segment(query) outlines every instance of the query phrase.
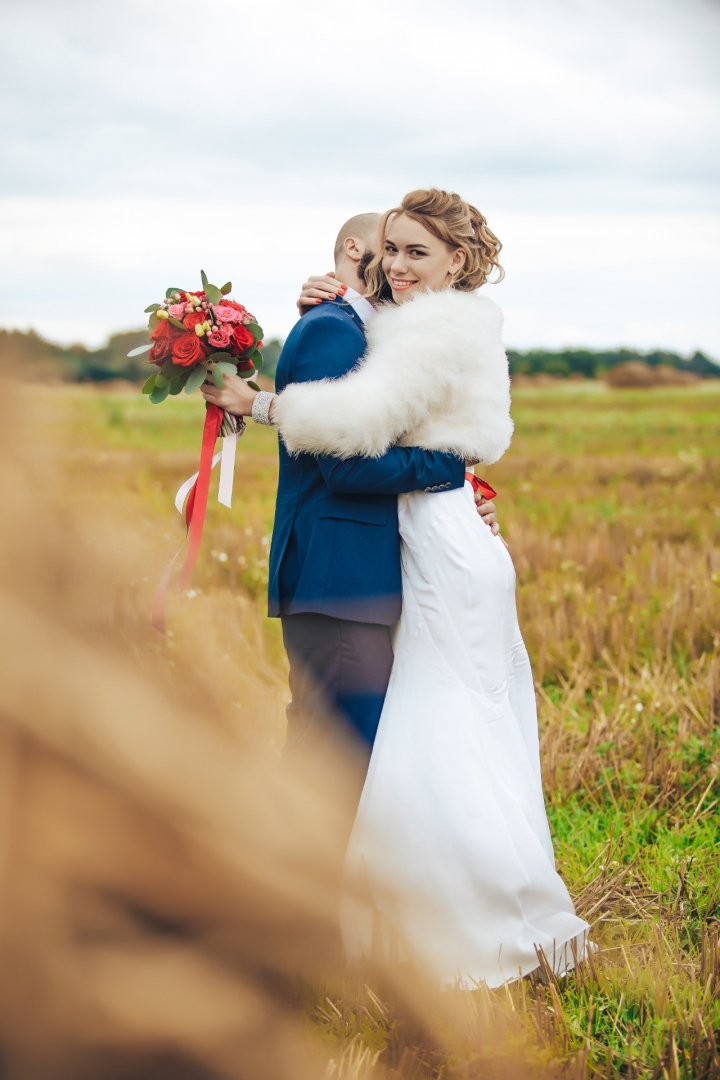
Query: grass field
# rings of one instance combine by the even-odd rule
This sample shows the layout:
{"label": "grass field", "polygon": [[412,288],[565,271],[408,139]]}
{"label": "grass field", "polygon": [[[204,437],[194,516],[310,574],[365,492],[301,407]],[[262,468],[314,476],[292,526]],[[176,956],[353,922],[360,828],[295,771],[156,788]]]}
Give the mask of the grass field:
{"label": "grass field", "polygon": [[[720,382],[698,389],[610,392],[599,383],[517,391],[514,406],[516,433],[511,451],[484,475],[499,490],[498,513],[517,568],[520,620],[536,674],[546,792],[559,867],[600,948],[595,960],[565,981],[531,981],[491,995],[480,990],[441,1048],[409,1044],[388,1011],[370,998],[307,1004],[312,1030],[335,1049],[335,1077],[358,1075],[375,1060],[405,1076],[720,1077],[720,965],[718,955],[720,805]],[[221,653],[227,676],[204,687],[220,725],[272,755],[282,743],[286,671],[277,622],[263,616],[276,470],[275,433],[251,425],[240,446],[232,511],[211,502],[201,558],[189,593],[170,606],[171,637],[148,652],[147,663],[193,663],[207,647]],[[149,608],[154,585],[184,534],[172,501],[177,485],[196,469],[203,402],[182,397],[154,408],[138,395],[72,387],[44,391],[44,404],[62,432],[66,480],[84,490],[87,513],[102,517],[104,506],[136,522],[138,562],[132,597]],[[245,732],[235,675],[252,655],[258,691],[266,702],[266,723]],[[118,604],[117,625],[123,631],[123,601]]]}

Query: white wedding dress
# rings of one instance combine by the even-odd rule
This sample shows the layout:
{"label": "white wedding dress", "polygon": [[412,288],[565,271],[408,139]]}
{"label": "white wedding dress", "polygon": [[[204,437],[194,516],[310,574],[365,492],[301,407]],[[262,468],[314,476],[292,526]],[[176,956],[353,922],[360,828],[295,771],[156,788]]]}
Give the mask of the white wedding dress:
{"label": "white wedding dress", "polygon": [[[535,698],[530,664],[517,622],[514,567],[507,549],[477,515],[470,483],[447,492],[431,488],[398,496],[403,565],[403,609],[396,636],[393,671],[347,857],[341,920],[346,953],[389,963],[416,957],[443,984],[498,986],[538,967],[538,946],[558,974],[584,954],[588,925],[576,916],[568,891],[556,872],[541,783]],[[497,462],[511,440],[510,389],[500,310],[483,296],[448,289],[382,308],[367,327],[368,351],[359,366],[343,378],[288,385],[276,400],[274,419],[289,452],[374,458],[396,445],[446,451],[483,463]]]}
{"label": "white wedding dress", "polygon": [[506,548],[476,514],[472,487],[466,487],[442,493],[419,492],[401,496],[399,508],[403,558],[403,611],[395,641],[395,661],[369,769],[347,855],[342,915],[343,940],[348,956],[391,963],[415,957],[444,984],[484,982],[492,988],[538,967],[537,945],[558,974],[573,966],[573,938],[577,956],[583,956],[588,925],[576,916],[568,891],[556,872],[541,783],[536,708],[530,664],[517,622],[514,566]]}

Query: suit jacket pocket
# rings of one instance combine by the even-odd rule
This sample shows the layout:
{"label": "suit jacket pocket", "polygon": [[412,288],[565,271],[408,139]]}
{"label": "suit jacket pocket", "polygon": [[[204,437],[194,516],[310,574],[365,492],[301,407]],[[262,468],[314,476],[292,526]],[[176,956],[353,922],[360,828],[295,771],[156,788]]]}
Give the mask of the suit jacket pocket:
{"label": "suit jacket pocket", "polygon": [[388,503],[375,500],[365,500],[358,498],[327,497],[318,501],[316,511],[317,518],[324,518],[343,519],[373,525],[386,525],[388,517]]}

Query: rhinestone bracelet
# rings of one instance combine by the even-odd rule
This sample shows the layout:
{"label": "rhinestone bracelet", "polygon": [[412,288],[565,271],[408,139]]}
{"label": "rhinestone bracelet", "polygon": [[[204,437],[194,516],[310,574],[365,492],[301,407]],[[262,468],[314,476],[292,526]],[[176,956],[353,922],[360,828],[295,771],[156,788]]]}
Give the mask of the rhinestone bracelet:
{"label": "rhinestone bracelet", "polygon": [[257,424],[270,425],[271,421],[269,417],[269,412],[270,406],[275,394],[265,391],[259,391],[256,395],[253,401],[251,417]]}

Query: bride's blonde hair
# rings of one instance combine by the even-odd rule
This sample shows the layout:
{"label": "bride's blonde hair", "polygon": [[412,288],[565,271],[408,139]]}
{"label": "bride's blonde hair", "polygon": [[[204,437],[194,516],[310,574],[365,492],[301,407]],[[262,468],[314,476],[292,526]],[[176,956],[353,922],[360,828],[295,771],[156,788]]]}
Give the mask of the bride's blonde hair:
{"label": "bride's blonde hair", "polygon": [[365,271],[366,297],[370,299],[386,296],[387,284],[382,267],[385,239],[389,223],[395,216],[403,214],[422,224],[429,232],[448,245],[450,249],[462,248],[466,254],[465,262],[453,281],[454,288],[471,292],[485,283],[494,269],[497,273],[496,281],[503,280],[504,271],[498,260],[502,245],[488,226],[485,218],[478,209],[465,201],[458,194],[432,188],[412,191],[404,197],[400,206],[386,212],[381,220],[379,249]]}

